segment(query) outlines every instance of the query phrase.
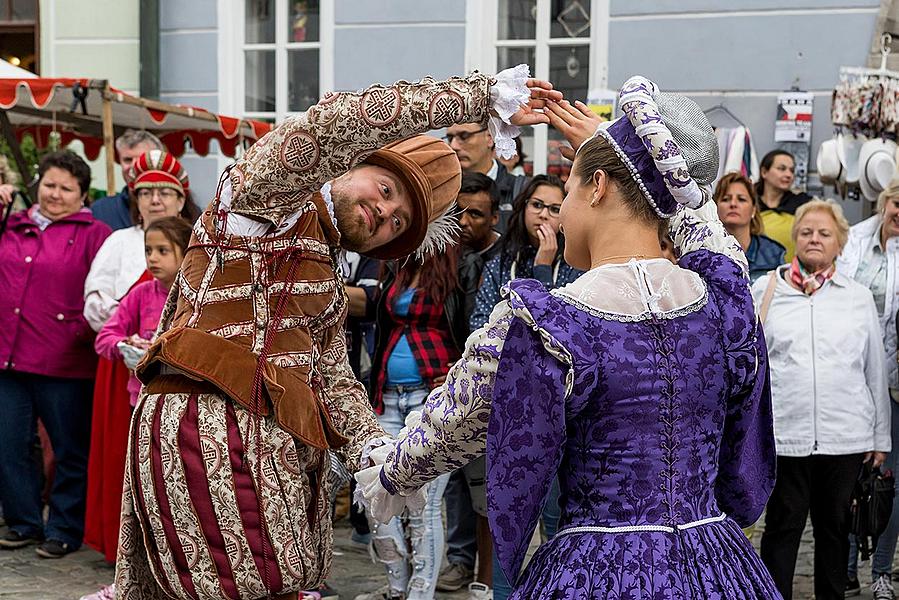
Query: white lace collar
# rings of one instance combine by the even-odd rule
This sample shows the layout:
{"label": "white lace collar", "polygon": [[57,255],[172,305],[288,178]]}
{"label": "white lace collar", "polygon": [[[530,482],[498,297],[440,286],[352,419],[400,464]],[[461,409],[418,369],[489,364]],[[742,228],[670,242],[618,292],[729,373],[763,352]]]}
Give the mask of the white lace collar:
{"label": "white lace collar", "polygon": [[638,321],[652,318],[671,319],[693,312],[705,305],[707,298],[707,287],[698,274],[673,264],[665,258],[640,260],[632,259],[628,262],[602,265],[586,272],[575,281],[551,292],[557,296],[592,314],[617,321]]}

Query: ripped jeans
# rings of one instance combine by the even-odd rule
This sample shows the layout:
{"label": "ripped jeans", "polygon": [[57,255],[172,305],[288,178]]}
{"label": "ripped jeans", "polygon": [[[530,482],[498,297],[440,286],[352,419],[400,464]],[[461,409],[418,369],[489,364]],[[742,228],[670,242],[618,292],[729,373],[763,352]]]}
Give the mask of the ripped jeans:
{"label": "ripped jeans", "polygon": [[[427,504],[421,514],[408,516],[407,526],[405,532],[402,519],[394,518],[386,524],[370,522],[372,537],[372,553],[376,560],[385,565],[389,587],[393,593],[403,593],[408,600],[429,600],[433,598],[444,549],[444,534],[442,518],[442,499],[450,474],[446,473],[429,484]],[[421,410],[429,392],[426,387],[414,388],[385,388],[383,396],[384,412],[379,418],[380,424],[390,434],[397,435],[404,424],[406,416],[413,410]],[[406,541],[407,532],[411,542],[411,556]]]}

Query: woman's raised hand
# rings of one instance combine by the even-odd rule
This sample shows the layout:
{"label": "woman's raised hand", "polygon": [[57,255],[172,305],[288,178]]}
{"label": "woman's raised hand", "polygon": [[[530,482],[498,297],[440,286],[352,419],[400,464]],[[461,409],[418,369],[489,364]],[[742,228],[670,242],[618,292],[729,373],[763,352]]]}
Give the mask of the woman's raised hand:
{"label": "woman's raised hand", "polygon": [[573,105],[565,99],[559,102],[548,102],[544,111],[550,125],[559,131],[565,138],[572,148],[561,147],[560,151],[565,158],[573,161],[577,148],[594,135],[599,125],[606,120],[597,115],[582,102],[576,101]]}
{"label": "woman's raised hand", "polygon": [[530,92],[530,98],[528,103],[521,106],[517,112],[511,116],[510,121],[513,125],[524,126],[539,124],[549,124],[550,120],[545,112],[546,107],[552,103],[562,101],[563,97],[562,93],[554,89],[550,82],[533,78],[529,78],[526,84]]}

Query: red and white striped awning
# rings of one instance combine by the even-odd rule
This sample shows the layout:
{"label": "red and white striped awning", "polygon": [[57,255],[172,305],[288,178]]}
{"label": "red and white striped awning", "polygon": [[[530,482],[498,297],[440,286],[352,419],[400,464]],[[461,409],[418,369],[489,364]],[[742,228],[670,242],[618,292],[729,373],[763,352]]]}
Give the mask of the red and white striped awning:
{"label": "red and white striped awning", "polygon": [[169,104],[133,96],[108,86],[106,80],[59,78],[28,78],[0,79],[0,107],[6,114],[19,141],[26,135],[31,135],[39,147],[46,147],[54,130],[59,135],[62,147],[77,139],[83,142],[86,156],[92,160],[97,158],[104,144],[103,125],[104,97],[109,101],[113,135],[117,136],[127,129],[147,130],[158,136],[173,155],[182,156],[188,144],[199,155],[208,155],[211,140],[216,140],[222,153],[233,158],[239,147],[246,148],[271,129],[271,125],[265,122],[224,116],[196,107]]}

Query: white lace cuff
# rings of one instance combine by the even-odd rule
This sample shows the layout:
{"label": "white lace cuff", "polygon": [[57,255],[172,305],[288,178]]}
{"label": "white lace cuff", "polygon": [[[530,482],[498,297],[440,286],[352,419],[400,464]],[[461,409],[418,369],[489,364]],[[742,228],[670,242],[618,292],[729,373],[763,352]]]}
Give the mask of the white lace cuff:
{"label": "white lace cuff", "polygon": [[[426,485],[404,496],[384,475],[384,466],[392,456],[396,448],[396,439],[389,437],[380,437],[369,440],[363,448],[360,464],[361,469],[355,475],[357,484],[353,500],[377,520],[384,523],[401,514],[407,509],[411,512],[418,513],[424,509],[427,500]],[[405,425],[397,437],[403,439],[410,427],[421,421],[421,411],[412,411],[405,419]]]}
{"label": "white lace cuff", "polygon": [[[410,512],[417,513],[422,511],[426,503],[426,487],[421,488],[415,491],[408,496],[403,496],[394,489],[388,489],[388,483],[383,474],[384,465],[395,448],[391,440],[391,444],[370,448],[367,454],[363,450],[363,461],[368,461],[374,465],[361,470],[355,474],[357,484],[353,499],[356,504],[365,508],[366,512],[379,522],[386,523],[392,518],[401,515],[407,508]],[[384,439],[380,438],[371,442]]]}
{"label": "white lace cuff", "polygon": [[694,209],[683,207],[669,220],[669,231],[672,238],[677,255],[682,256],[692,251],[703,249],[726,256],[739,265],[744,274],[748,279],[748,262],[744,252],[738,241],[725,229],[718,216],[715,202],[707,202],[698,208]]}
{"label": "white lace cuff", "polygon": [[383,461],[379,462],[375,461],[371,455],[377,448],[388,447],[388,450],[392,448],[394,440],[391,436],[382,436],[380,437],[370,439],[362,448],[361,458],[359,464],[360,470],[368,468],[377,464],[383,464]]}
{"label": "white lace cuff", "polygon": [[514,140],[520,133],[520,128],[510,123],[510,119],[521,107],[529,102],[530,92],[526,84],[530,76],[528,64],[521,64],[502,71],[495,75],[494,82],[489,91],[490,97],[490,107],[496,116],[491,116],[488,121],[488,129],[494,140],[496,156],[507,159],[517,154]]}

